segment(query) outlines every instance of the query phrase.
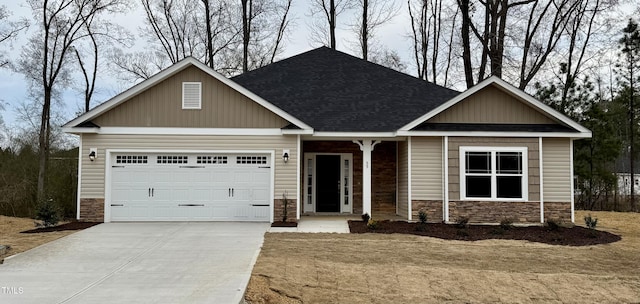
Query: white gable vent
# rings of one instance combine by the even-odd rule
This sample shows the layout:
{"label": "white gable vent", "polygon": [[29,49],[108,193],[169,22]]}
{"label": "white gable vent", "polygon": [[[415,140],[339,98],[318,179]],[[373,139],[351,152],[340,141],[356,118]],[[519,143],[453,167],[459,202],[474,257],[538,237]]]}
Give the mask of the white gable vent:
{"label": "white gable vent", "polygon": [[201,82],[183,82],[182,93],[182,109],[201,109]]}

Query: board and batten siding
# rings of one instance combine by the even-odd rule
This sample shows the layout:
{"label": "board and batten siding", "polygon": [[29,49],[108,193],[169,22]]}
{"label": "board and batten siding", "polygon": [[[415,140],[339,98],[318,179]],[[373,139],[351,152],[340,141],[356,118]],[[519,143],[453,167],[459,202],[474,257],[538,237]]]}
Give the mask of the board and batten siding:
{"label": "board and batten siding", "polygon": [[[104,198],[105,182],[105,167],[106,149],[113,150],[154,150],[159,151],[168,150],[181,151],[179,150],[227,151],[249,150],[274,151],[275,179],[275,199],[281,198],[283,193],[287,191],[289,197],[297,197],[297,136],[218,136],[176,135],[112,135],[82,134],[81,138],[82,144],[82,165],[80,198]],[[87,157],[90,148],[98,148],[98,157],[93,163]],[[286,164],[282,161],[282,149],[290,149],[289,160]]]}
{"label": "board and batten siding", "polygon": [[[449,175],[449,201],[460,200],[460,171],[459,148],[462,146],[502,147],[526,147],[528,156],[528,201],[540,201],[540,181],[539,158],[539,143],[538,138],[503,138],[481,137],[449,137],[448,155]],[[547,200],[546,187],[545,189],[545,200]],[[544,174],[546,179],[547,172],[545,168]]]}
{"label": "board and batten siding", "polygon": [[543,138],[542,142],[543,158],[543,170],[544,202],[570,202],[572,193],[571,184],[572,175],[571,168],[570,139],[566,138]]}
{"label": "board and batten siding", "polygon": [[397,214],[404,217],[408,217],[408,149],[408,144],[406,141],[398,142],[397,162],[397,168],[398,172],[397,177],[398,196],[397,207]]}
{"label": "board and batten siding", "polygon": [[[92,120],[96,124],[102,127],[170,127],[208,128],[281,128],[289,124],[287,121],[194,66],[191,66],[139,94]],[[202,96],[201,109],[182,109],[182,82],[201,82]]]}
{"label": "board and batten siding", "polygon": [[441,137],[412,137],[411,148],[411,182],[412,200],[443,200],[443,174],[442,176],[443,168],[443,143]]}
{"label": "board and batten siding", "polygon": [[488,86],[442,112],[427,121],[431,123],[498,123],[521,124],[555,124],[556,122],[518,99],[493,86]]}

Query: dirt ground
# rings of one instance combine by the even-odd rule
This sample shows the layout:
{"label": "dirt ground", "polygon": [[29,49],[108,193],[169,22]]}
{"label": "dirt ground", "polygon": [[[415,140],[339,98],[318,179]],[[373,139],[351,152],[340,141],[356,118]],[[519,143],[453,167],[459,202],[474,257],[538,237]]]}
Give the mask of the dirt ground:
{"label": "dirt ground", "polygon": [[[621,235],[623,240],[611,244],[577,247],[551,245],[514,240],[452,241],[410,235],[358,234],[318,234],[266,233],[264,245],[253,271],[245,299],[251,303],[493,303],[640,303],[640,213],[589,212],[599,220],[597,228]],[[583,218],[588,212],[577,211],[575,224],[584,225]]]}
{"label": "dirt ground", "polygon": [[19,233],[22,231],[30,230],[35,228],[34,219],[10,217],[0,215],[0,245],[9,245],[11,248],[5,255],[0,255],[0,259],[22,252],[73,233],[78,231],[64,231],[41,233],[35,233],[29,234]]}

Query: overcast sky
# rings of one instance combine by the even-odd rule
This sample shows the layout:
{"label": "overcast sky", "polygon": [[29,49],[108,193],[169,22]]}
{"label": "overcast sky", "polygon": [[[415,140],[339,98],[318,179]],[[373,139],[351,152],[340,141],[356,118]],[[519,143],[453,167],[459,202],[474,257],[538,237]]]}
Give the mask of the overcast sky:
{"label": "overcast sky", "polygon": [[[375,32],[375,38],[385,47],[398,53],[403,61],[407,66],[407,73],[415,75],[415,69],[412,65],[412,46],[408,37],[410,30],[410,23],[405,1],[394,0],[399,7],[398,14]],[[27,98],[27,89],[26,82],[21,74],[14,73],[7,69],[0,69],[0,118],[4,119],[5,125],[10,128],[16,124],[15,108]],[[283,59],[313,49],[309,33],[309,0],[294,0],[290,13],[293,23],[290,27],[290,33],[284,45],[284,52],[279,58]],[[129,88],[133,84],[120,82],[113,77],[103,68],[100,72],[92,106],[96,105]],[[357,40],[356,36],[348,27],[347,22],[353,18],[356,11],[348,11],[338,17],[337,44],[337,49],[344,52],[354,54],[352,42]],[[128,29],[136,36],[144,21],[144,13],[141,7],[138,5],[128,13],[114,16],[112,20]],[[72,119],[82,106],[84,100],[76,90],[66,90],[61,108],[65,109],[62,114],[66,120]],[[14,1],[0,0],[0,5],[6,6],[9,11],[13,13],[9,20],[16,20],[20,18],[32,19],[31,10],[24,1]],[[622,29],[630,15],[640,12],[640,0],[620,0],[625,4],[618,8],[620,26],[615,27]],[[15,60],[19,55],[23,44],[34,32],[22,32],[12,44],[12,48],[7,50],[5,46],[0,50]],[[140,38],[135,48],[141,49],[145,47],[144,42]],[[5,105],[3,111],[1,105]],[[33,25],[32,30],[37,26]]]}
{"label": "overcast sky", "polygon": [[[294,23],[290,28],[290,34],[284,46],[284,52],[279,58],[283,59],[307,51],[314,48],[310,42],[307,16],[309,9],[307,0],[294,0],[290,13]],[[4,105],[4,111],[0,111],[6,126],[10,127],[16,123],[15,107],[27,98],[27,87],[23,76],[5,69],[0,69],[0,100]],[[411,44],[407,37],[409,30],[409,18],[405,15],[406,8],[402,7],[397,16],[378,30],[376,34],[378,40],[389,49],[397,51],[403,58],[404,63],[409,64]],[[103,69],[98,80],[97,88],[92,107],[108,99],[123,90],[127,89],[132,84],[124,84],[116,80]],[[135,9],[125,14],[114,17],[113,21],[129,29],[135,36],[144,21],[144,12],[138,4]],[[338,17],[339,27],[337,33],[338,42],[337,49],[348,53],[354,53],[347,41],[356,41],[355,36],[344,23],[345,19],[353,17],[353,12],[347,12]],[[83,103],[81,94],[68,89],[64,96],[65,118],[71,120]],[[9,20],[16,20],[22,17],[32,19],[30,8],[22,1],[8,1],[0,5],[5,5],[12,14]],[[12,59],[16,59],[27,38],[31,36],[32,32],[23,32],[12,44],[12,49],[3,51]],[[136,48],[144,47],[143,41],[138,41]],[[398,1],[398,6],[402,3],[406,6],[406,2]]]}

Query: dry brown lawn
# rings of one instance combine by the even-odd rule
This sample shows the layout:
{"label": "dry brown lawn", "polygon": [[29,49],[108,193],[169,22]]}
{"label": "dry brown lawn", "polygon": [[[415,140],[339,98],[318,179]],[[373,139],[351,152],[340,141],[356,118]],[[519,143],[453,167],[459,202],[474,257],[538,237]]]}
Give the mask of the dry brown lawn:
{"label": "dry brown lawn", "polygon": [[20,232],[36,228],[35,227],[33,219],[12,217],[4,216],[0,215],[0,245],[8,245],[12,248],[5,254],[0,256],[0,260],[5,257],[29,250],[30,249],[73,233],[78,231],[64,231],[41,233],[21,234]]}
{"label": "dry brown lawn", "polygon": [[[605,212],[590,212],[599,219],[597,228],[621,235],[623,240],[611,244],[579,247],[557,246],[522,241],[502,240],[490,240],[473,242],[445,240],[408,235],[358,234],[321,234],[267,233],[263,247],[252,274],[246,296],[247,302],[256,303],[640,303],[640,214]],[[584,224],[583,218],[588,212],[577,211],[576,224]]]}

